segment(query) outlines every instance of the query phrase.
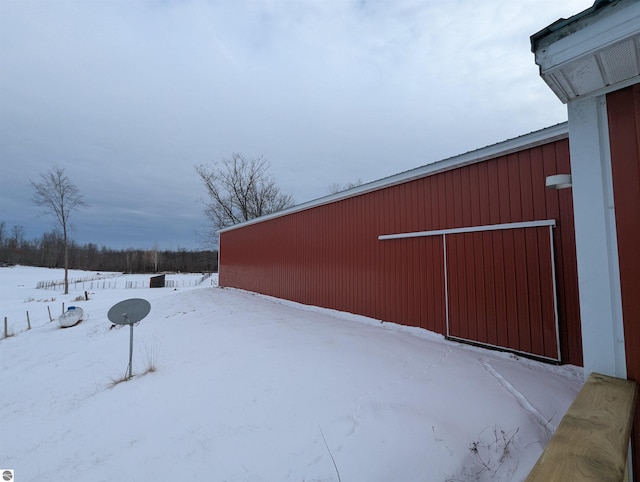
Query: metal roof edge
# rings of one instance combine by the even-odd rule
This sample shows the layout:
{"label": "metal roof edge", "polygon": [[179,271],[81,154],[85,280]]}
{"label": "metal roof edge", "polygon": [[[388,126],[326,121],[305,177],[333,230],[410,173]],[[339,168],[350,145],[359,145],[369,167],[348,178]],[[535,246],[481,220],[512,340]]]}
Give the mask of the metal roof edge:
{"label": "metal roof edge", "polygon": [[559,19],[530,36],[531,50],[534,54],[538,49],[539,43],[548,36],[579,20],[589,17],[597,11],[610,4],[618,0],[596,0],[594,4],[590,7],[566,19],[564,18]]}
{"label": "metal roof edge", "polygon": [[428,164],[333,194],[312,200],[280,211],[228,227],[219,230],[218,233],[222,233],[250,225],[339,201],[400,184],[468,165],[557,141],[568,137],[569,133],[567,121],[559,124],[513,138],[491,145]]}

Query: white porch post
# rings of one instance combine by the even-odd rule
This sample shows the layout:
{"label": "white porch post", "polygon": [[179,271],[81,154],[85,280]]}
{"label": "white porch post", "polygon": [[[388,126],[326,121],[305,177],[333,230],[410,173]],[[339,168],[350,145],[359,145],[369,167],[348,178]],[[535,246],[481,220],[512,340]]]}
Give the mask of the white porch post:
{"label": "white porch post", "polygon": [[617,243],[606,102],[606,97],[602,95],[583,99],[575,99],[568,102],[569,133],[572,170],[576,242],[585,378],[593,371],[626,379],[626,368]]}

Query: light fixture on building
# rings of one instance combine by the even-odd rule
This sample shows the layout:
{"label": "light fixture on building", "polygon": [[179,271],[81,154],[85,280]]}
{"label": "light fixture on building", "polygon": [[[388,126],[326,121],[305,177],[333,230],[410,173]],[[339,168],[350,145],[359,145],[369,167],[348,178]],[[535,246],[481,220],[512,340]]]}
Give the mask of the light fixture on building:
{"label": "light fixture on building", "polygon": [[546,176],[546,187],[551,189],[555,189],[557,190],[572,187],[572,176],[569,174],[556,174],[558,175]]}

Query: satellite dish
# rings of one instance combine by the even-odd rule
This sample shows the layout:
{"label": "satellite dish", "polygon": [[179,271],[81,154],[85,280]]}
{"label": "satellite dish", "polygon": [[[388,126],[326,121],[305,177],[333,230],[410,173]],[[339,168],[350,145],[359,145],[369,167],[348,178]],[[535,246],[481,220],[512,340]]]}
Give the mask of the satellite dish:
{"label": "satellite dish", "polygon": [[109,311],[107,316],[110,321],[115,324],[125,325],[138,323],[140,321],[148,315],[151,309],[150,303],[146,299],[132,298],[120,302],[114,305]]}
{"label": "satellite dish", "polygon": [[108,318],[112,323],[122,325],[130,325],[130,347],[129,351],[128,380],[132,375],[133,334],[133,326],[148,315],[151,309],[150,303],[146,300],[137,298],[133,298],[122,301],[112,306],[108,313]]}

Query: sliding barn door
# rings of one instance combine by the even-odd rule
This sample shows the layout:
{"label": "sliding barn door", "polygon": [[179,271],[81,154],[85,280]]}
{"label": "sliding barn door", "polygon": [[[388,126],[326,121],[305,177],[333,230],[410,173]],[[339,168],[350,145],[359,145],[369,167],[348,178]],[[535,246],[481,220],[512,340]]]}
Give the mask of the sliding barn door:
{"label": "sliding barn door", "polygon": [[552,226],[530,227],[445,234],[445,256],[447,337],[512,350],[551,360],[560,360],[558,337],[552,233]]}

